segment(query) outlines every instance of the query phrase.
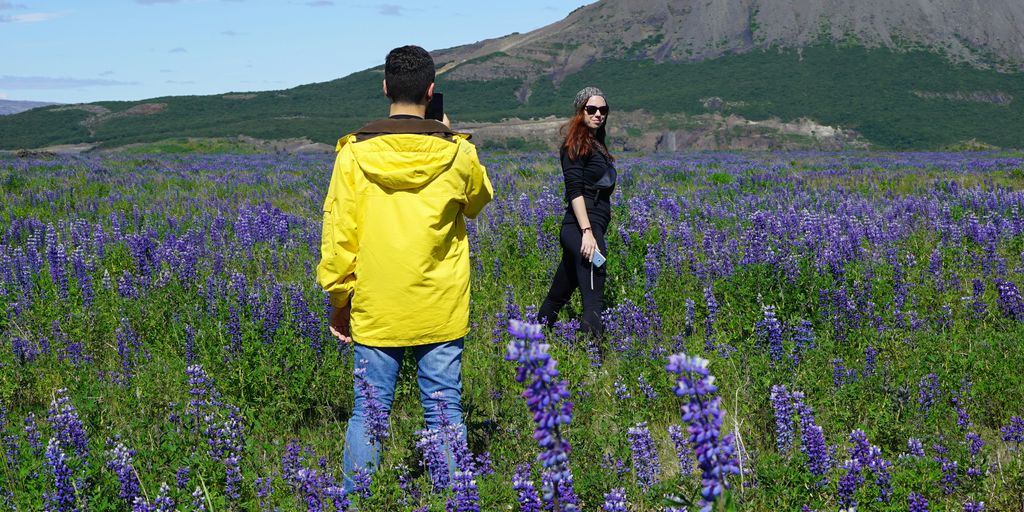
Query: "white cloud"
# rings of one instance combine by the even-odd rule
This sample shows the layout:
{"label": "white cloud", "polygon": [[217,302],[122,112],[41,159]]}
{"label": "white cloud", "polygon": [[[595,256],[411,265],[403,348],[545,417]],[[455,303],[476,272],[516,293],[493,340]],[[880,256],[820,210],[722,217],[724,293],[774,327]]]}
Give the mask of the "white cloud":
{"label": "white cloud", "polygon": [[0,1],[0,10],[11,9],[23,9],[27,7],[23,4],[15,4],[8,1]]}
{"label": "white cloud", "polygon": [[182,47],[177,47],[170,50],[169,49],[169,53],[187,53],[186,49]]}
{"label": "white cloud", "polygon": [[136,3],[144,5],[165,4],[174,4],[179,2],[181,0],[136,0]]}
{"label": "white cloud", "polygon": [[330,0],[316,0],[312,1],[305,2],[307,6],[316,7],[320,7],[333,6],[334,2]]}
{"label": "white cloud", "polygon": [[4,92],[0,92],[0,100],[4,100],[8,98],[8,97]]}
{"label": "white cloud", "polygon": [[68,14],[71,11],[64,11],[60,12],[46,12],[30,13],[8,16],[0,16],[0,23],[32,23],[48,21]]}
{"label": "white cloud", "polygon": [[70,89],[83,87],[137,85],[139,82],[130,82],[102,79],[81,79],[65,77],[19,76],[4,75],[0,77],[0,87],[5,89],[24,90],[57,89]]}

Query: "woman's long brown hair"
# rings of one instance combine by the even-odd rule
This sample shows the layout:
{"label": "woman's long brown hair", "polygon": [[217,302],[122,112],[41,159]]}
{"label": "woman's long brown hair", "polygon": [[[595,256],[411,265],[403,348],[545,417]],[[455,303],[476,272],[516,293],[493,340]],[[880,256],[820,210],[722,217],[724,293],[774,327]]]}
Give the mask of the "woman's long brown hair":
{"label": "woman's long brown hair", "polygon": [[562,146],[567,152],[570,159],[575,160],[590,157],[594,151],[598,151],[610,160],[615,160],[608,151],[605,142],[607,117],[605,117],[605,123],[592,134],[585,121],[585,106],[576,112],[575,116],[562,128],[564,138]]}

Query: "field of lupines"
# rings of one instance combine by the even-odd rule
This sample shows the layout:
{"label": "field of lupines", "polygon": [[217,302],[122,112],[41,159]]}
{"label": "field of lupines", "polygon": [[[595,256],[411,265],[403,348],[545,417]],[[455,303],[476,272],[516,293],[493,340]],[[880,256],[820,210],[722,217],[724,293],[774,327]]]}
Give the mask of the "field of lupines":
{"label": "field of lupines", "polygon": [[557,230],[563,210],[561,176],[551,155],[484,155],[497,197],[469,227],[473,248],[473,306],[463,365],[469,452],[458,448],[455,479],[437,468],[438,445],[452,431],[425,432],[411,362],[405,364],[388,426],[377,438],[386,447],[382,467],[349,496],[340,489],[343,436],[353,399],[352,354],[326,333],[327,301],[313,279],[319,245],[321,206],[331,166],[330,158],[286,156],[107,156],[0,160],[0,327],[0,510],[348,510],[381,511],[606,510],[1022,510],[1024,506],[1024,345],[1024,157],[992,154],[752,154],[622,155],[608,250],[607,335],[603,340],[576,339],[571,310],[551,333],[529,324],[558,260]]}

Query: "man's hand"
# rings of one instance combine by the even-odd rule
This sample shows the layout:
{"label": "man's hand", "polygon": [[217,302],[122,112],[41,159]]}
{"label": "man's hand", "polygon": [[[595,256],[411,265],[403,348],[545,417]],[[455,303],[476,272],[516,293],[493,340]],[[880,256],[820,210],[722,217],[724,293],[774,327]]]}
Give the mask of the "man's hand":
{"label": "man's hand", "polygon": [[445,125],[450,129],[451,127],[451,122],[447,114],[445,113],[444,112],[442,121],[441,122]]}
{"label": "man's hand", "polygon": [[332,308],[329,321],[329,326],[331,334],[344,343],[348,344],[353,342],[350,331],[350,326],[351,302],[340,308],[336,307]]}

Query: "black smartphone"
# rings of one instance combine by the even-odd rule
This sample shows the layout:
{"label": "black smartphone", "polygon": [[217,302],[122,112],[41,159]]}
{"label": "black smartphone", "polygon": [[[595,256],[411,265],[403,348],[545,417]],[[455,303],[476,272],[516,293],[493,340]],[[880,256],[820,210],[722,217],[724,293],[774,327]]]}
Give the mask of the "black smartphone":
{"label": "black smartphone", "polygon": [[443,94],[441,93],[435,92],[432,96],[427,108],[426,113],[426,119],[433,119],[438,121],[442,121],[444,116],[443,99]]}

